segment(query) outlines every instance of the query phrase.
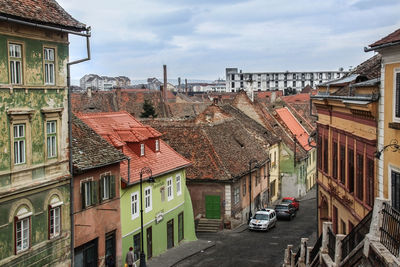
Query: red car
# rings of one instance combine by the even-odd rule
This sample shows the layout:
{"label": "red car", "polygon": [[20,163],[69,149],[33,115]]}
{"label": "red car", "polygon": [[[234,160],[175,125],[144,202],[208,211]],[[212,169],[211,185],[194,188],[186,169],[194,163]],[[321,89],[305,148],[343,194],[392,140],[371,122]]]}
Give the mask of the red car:
{"label": "red car", "polygon": [[296,199],[292,197],[285,197],[282,199],[282,203],[289,203],[293,205],[296,209],[297,210],[299,210],[299,201]]}

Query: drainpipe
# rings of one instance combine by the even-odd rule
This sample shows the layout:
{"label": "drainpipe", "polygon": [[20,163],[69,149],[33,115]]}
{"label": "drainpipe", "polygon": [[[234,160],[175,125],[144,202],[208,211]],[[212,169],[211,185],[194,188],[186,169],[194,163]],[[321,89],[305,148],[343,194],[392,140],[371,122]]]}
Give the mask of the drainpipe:
{"label": "drainpipe", "polygon": [[[67,78],[68,100],[68,128],[69,150],[69,157],[70,181],[70,211],[71,233],[71,266],[74,267],[74,194],[73,196],[74,190],[73,168],[72,139],[72,119],[71,96],[71,87],[70,66],[76,64],[86,61],[90,60],[91,56],[90,51],[90,43],[89,39],[91,35],[91,29],[89,26],[86,30],[86,35],[82,35],[86,37],[87,54],[87,58],[82,59],[67,63]],[[83,34],[78,34],[81,35]]]}

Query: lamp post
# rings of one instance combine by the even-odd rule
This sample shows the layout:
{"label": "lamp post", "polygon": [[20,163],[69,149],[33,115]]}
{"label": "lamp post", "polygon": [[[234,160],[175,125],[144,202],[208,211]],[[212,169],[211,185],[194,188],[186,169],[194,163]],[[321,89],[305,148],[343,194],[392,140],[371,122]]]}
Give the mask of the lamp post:
{"label": "lamp post", "polygon": [[154,182],[154,178],[152,176],[152,170],[148,167],[143,167],[140,172],[140,202],[141,222],[141,243],[140,262],[140,267],[146,267],[146,259],[145,257],[143,239],[144,241],[143,230],[143,200],[142,198],[143,192],[142,190],[143,174],[149,174],[147,182]]}
{"label": "lamp post", "polygon": [[248,224],[250,221],[252,216],[251,201],[252,203],[251,190],[251,185],[252,187],[251,183],[252,181],[251,172],[252,168],[251,167],[252,163],[257,163],[257,160],[255,159],[251,159],[249,162],[249,213]]}

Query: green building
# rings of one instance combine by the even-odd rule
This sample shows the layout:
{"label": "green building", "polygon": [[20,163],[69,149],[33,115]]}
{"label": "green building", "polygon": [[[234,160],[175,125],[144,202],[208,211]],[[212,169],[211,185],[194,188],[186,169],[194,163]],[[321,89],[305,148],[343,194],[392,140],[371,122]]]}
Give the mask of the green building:
{"label": "green building", "polygon": [[70,193],[69,186],[70,180],[68,142],[67,67],[69,47],[68,33],[79,33],[86,30],[85,25],[75,20],[53,0],[24,1],[20,0],[2,0],[0,7],[0,212],[0,266],[68,266],[71,262]]}
{"label": "green building", "polygon": [[[143,125],[127,112],[111,112],[107,113],[94,113],[78,114],[79,118],[92,128],[110,143],[123,152],[130,160],[121,163],[121,189],[120,196],[122,247],[124,258],[130,247],[134,247],[135,259],[139,259],[141,248],[141,208],[140,201],[143,200],[143,247],[146,257],[150,258],[160,254],[184,241],[196,240],[192,205],[190,195],[186,186],[186,167],[190,166],[190,162],[175,151],[161,139],[161,134],[149,126]],[[143,177],[142,190],[140,190],[140,177]]]}

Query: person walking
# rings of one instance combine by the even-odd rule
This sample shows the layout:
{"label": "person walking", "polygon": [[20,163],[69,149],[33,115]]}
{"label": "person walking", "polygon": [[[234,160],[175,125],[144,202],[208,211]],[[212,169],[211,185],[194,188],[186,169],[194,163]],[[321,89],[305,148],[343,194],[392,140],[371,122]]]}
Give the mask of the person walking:
{"label": "person walking", "polygon": [[129,250],[126,255],[126,259],[125,261],[128,266],[129,267],[136,267],[134,254],[133,251],[133,247],[130,247]]}

